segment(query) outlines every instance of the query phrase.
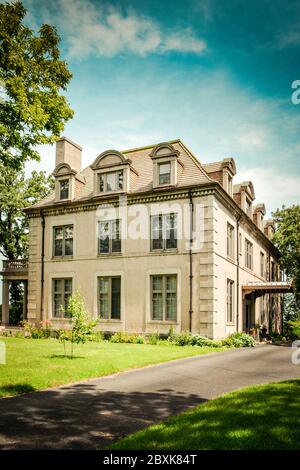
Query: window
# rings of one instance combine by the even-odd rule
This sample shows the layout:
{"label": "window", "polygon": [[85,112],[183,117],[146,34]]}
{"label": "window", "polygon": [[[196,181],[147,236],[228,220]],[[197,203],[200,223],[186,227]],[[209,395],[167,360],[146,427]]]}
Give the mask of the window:
{"label": "window", "polygon": [[227,323],[233,323],[233,295],[234,285],[234,281],[227,279]]}
{"label": "window", "polygon": [[98,236],[98,254],[113,253],[121,253],[121,223],[120,218],[112,221],[99,222],[98,231],[99,229]]}
{"label": "window", "polygon": [[177,275],[156,275],[151,277],[151,294],[152,298],[151,319],[159,321],[176,321],[177,317]]}
{"label": "window", "polygon": [[65,313],[65,309],[67,308],[69,299],[72,294],[72,278],[65,278],[61,279],[53,279],[53,317],[66,317]]}
{"label": "window", "polygon": [[243,234],[239,233],[239,253],[241,256],[243,252],[242,249],[242,235]]}
{"label": "window", "polygon": [[253,245],[249,240],[245,239],[245,266],[250,269],[252,269],[253,259]]}
{"label": "window", "polygon": [[120,190],[124,189],[123,188],[123,170],[122,170],[117,171],[104,173],[99,174],[99,192],[110,192]]}
{"label": "window", "polygon": [[247,197],[246,199],[246,213],[250,218],[252,214],[252,206],[251,202]]}
{"label": "window", "polygon": [[234,258],[234,227],[229,223],[227,223],[227,256],[231,258]]}
{"label": "window", "polygon": [[232,195],[232,188],[233,190],[232,186],[233,178],[232,179],[231,175],[228,174],[228,192],[231,197]]}
{"label": "window", "polygon": [[121,317],[121,277],[99,277],[98,280],[98,312],[100,319],[112,319],[119,320]]}
{"label": "window", "polygon": [[162,163],[158,165],[159,173],[159,185],[170,184],[171,182],[171,163],[169,162],[165,163]]}
{"label": "window", "polygon": [[60,200],[67,199],[69,198],[69,179],[67,179],[59,181],[60,193]]}
{"label": "window", "polygon": [[54,238],[53,255],[54,257],[71,256],[73,255],[73,225],[62,226],[54,227]]}
{"label": "window", "polygon": [[151,216],[151,249],[154,250],[177,249],[177,214],[172,213],[170,214],[162,214]]}
{"label": "window", "polygon": [[264,277],[265,275],[265,257],[264,253],[260,252],[260,273],[261,277]]}
{"label": "window", "polygon": [[275,281],[276,279],[276,267],[274,262],[272,260],[271,263],[271,281]]}

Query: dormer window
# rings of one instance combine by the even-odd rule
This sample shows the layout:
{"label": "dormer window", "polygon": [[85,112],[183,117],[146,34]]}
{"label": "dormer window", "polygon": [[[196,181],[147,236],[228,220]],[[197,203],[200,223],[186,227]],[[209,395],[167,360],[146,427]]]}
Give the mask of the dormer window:
{"label": "dormer window", "polygon": [[252,205],[251,201],[247,198],[246,199],[246,213],[251,219],[252,211]]}
{"label": "dormer window", "polygon": [[123,169],[118,171],[102,173],[99,174],[99,191],[100,193],[105,192],[110,192],[120,190],[124,189],[123,188],[123,182],[124,178],[123,173]]}
{"label": "dormer window", "polygon": [[69,179],[59,180],[60,190],[60,200],[69,199]]}
{"label": "dormer window", "polygon": [[171,184],[171,163],[169,162],[165,162],[167,163],[162,163],[158,165],[159,169],[159,185]]}
{"label": "dormer window", "polygon": [[158,188],[162,186],[170,185],[175,186],[177,183],[177,175],[178,171],[177,168],[179,153],[170,143],[161,143],[152,149],[150,156],[153,162],[153,188]]}

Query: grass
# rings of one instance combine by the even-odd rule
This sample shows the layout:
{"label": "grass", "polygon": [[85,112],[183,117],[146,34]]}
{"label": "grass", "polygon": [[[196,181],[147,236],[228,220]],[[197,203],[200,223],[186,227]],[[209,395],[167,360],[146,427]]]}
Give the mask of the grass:
{"label": "grass", "polygon": [[131,450],[145,449],[150,450],[217,450],[247,450],[258,449],[262,450],[285,449],[293,450],[300,449],[300,379],[246,388],[223,396],[203,404],[192,410],[179,415],[165,422],[152,426],[123,439],[110,447],[110,449]]}
{"label": "grass", "polygon": [[130,369],[186,357],[224,350],[226,348],[214,348],[189,346],[181,347],[163,343],[157,345],[135,344],[126,344],[103,342],[89,342],[83,345],[76,345],[74,349],[75,358],[71,359],[63,356],[63,347],[56,339],[37,339],[5,338],[1,337],[0,340],[6,343],[6,365],[0,365],[0,398],[60,385],[90,378],[103,376]]}

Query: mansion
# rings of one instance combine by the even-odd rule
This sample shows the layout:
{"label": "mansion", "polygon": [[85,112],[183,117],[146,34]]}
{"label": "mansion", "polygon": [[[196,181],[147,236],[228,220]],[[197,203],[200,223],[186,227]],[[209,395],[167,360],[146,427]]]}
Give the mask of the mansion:
{"label": "mansion", "polygon": [[84,170],[81,165],[81,147],[64,136],[56,142],[55,191],[48,198],[26,210],[29,220],[29,259],[4,261],[2,323],[9,326],[9,282],[19,280],[25,284],[24,318],[33,323],[49,320],[54,329],[68,326],[65,310],[69,297],[77,291],[82,292],[86,308],[92,318],[98,320],[97,328],[106,332],[124,331],[148,334],[156,333],[166,335],[172,327],[174,332],[188,331],[216,339],[223,338],[236,331],[249,331],[257,325],[263,325],[269,330],[281,330],[282,294],[291,288],[283,282],[278,262],[279,252],[272,243],[274,225],[271,219],[264,220],[265,208],[263,202],[256,203],[255,190],[251,181],[239,182],[234,158],[211,163],[203,163],[179,140],[124,151],[108,150],[103,152]]}

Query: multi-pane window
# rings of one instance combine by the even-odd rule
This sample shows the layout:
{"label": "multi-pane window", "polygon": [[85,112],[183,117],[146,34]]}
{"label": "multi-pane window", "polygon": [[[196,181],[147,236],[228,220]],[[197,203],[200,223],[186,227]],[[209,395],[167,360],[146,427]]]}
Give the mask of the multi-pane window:
{"label": "multi-pane window", "polygon": [[265,257],[264,253],[260,252],[260,273],[261,277],[264,277],[265,273]]}
{"label": "multi-pane window", "polygon": [[161,163],[158,165],[159,175],[159,185],[170,184],[171,182],[171,163],[169,162],[165,163]]}
{"label": "multi-pane window", "polygon": [[114,319],[119,320],[121,317],[121,277],[98,277],[98,311],[100,319]]}
{"label": "multi-pane window", "polygon": [[227,223],[227,256],[233,258],[234,258],[234,227],[229,223]]}
{"label": "multi-pane window", "polygon": [[246,199],[246,213],[250,218],[252,214],[252,206],[251,202],[247,197]]}
{"label": "multi-pane window", "polygon": [[239,253],[241,256],[243,252],[242,251],[242,235],[243,234],[239,233]]}
{"label": "multi-pane window", "polygon": [[234,285],[234,281],[227,279],[227,323],[233,323],[234,319],[233,318],[233,305]]}
{"label": "multi-pane window", "polygon": [[64,256],[73,256],[73,225],[62,226],[54,227],[54,234],[53,255],[54,257],[59,256],[59,257]]}
{"label": "multi-pane window", "polygon": [[177,249],[177,214],[172,213],[170,214],[162,214],[151,216],[151,249],[154,250]]}
{"label": "multi-pane window", "polygon": [[253,264],[253,245],[249,240],[245,239],[245,265],[247,268],[252,270]]}
{"label": "multi-pane window", "polygon": [[98,254],[113,253],[121,253],[121,223],[120,219],[115,219],[117,220],[99,222],[98,229]]}
{"label": "multi-pane window", "polygon": [[117,170],[119,171],[109,172],[99,174],[99,192],[110,192],[120,190],[124,189],[123,188],[124,183],[123,179],[124,177],[123,173],[123,170]]}
{"label": "multi-pane window", "polygon": [[155,275],[151,277],[151,319],[161,321],[176,321],[177,317],[177,275]]}
{"label": "multi-pane window", "polygon": [[65,180],[60,180],[59,182],[60,196],[60,200],[67,199],[69,198],[69,179],[63,179]]}
{"label": "multi-pane window", "polygon": [[228,191],[229,195],[233,196],[232,195],[232,191],[233,187],[232,186],[233,180],[232,176],[228,174]]}
{"label": "multi-pane window", "polygon": [[72,278],[62,278],[58,279],[53,279],[53,317],[62,317],[66,316],[65,312],[68,305],[69,298],[72,294]]}

